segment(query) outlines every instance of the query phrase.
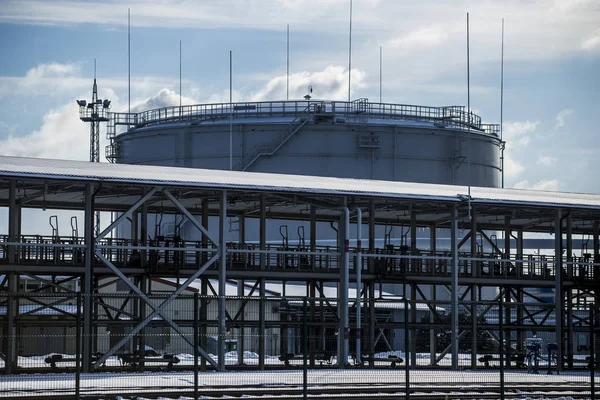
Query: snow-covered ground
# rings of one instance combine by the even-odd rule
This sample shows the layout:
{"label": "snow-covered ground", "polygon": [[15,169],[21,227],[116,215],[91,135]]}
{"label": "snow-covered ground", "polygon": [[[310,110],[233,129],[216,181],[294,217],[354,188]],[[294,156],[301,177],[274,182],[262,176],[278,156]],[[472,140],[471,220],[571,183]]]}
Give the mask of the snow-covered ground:
{"label": "snow-covered ground", "polygon": [[[118,372],[99,372],[81,375],[80,388],[82,394],[105,394],[131,396],[160,391],[179,392],[190,391],[194,383],[194,376],[192,371],[175,372],[155,371],[140,373],[125,370]],[[19,357],[19,367],[30,368],[31,373],[24,373],[16,375],[0,375],[0,398],[15,398],[32,395],[51,396],[74,394],[75,386],[74,362],[60,364],[64,371],[66,366],[70,372],[41,374],[34,371],[38,368],[48,367],[44,360],[47,356]],[[208,372],[200,373],[198,378],[200,390],[214,395],[221,388],[237,388],[246,387],[251,395],[252,387],[262,390],[266,387],[298,387],[303,383],[302,359],[291,361],[292,366],[289,370]],[[336,385],[353,385],[358,389],[375,385],[403,390],[405,379],[404,363],[395,368],[375,369],[362,368],[338,369],[325,363],[324,367],[308,371],[308,383],[312,388]],[[460,390],[481,389],[487,386],[497,386],[499,381],[499,371],[490,369],[470,370],[470,355],[460,355],[459,361],[463,369],[456,371],[444,369],[411,369],[410,374],[411,389],[415,391],[442,387],[455,387]],[[546,363],[540,362],[540,375],[529,374],[524,370],[507,370],[505,374],[506,385],[516,387],[523,391],[523,398],[534,394],[526,391],[532,383],[553,386],[590,387],[590,377],[587,371],[546,375]],[[178,354],[179,366],[194,366],[194,357],[189,354]],[[243,363],[249,365],[258,365],[258,354],[244,351]],[[237,352],[228,352],[226,356],[226,365],[239,365]],[[429,365],[430,357],[429,353],[419,353],[417,357],[417,364],[421,366]],[[376,358],[385,359],[391,355],[406,359],[404,352],[377,353]],[[284,365],[277,356],[268,356],[264,362],[269,365]],[[117,356],[109,358],[105,364],[109,367],[120,366],[121,362]],[[447,354],[441,361],[440,365],[450,365],[451,357]],[[147,362],[146,365],[166,367],[164,363]],[[390,362],[378,361],[377,365],[389,367]],[[600,388],[600,379],[596,378],[596,385]],[[348,359],[349,364],[354,364],[354,360]],[[211,355],[216,362],[218,357]],[[334,357],[332,363],[337,363]]]}
{"label": "snow-covered ground", "polygon": [[[124,395],[136,395],[163,390],[172,392],[189,391],[194,383],[194,376],[192,372],[148,372],[144,373],[97,373],[81,375],[81,394],[110,393]],[[262,389],[266,387],[280,388],[285,386],[297,387],[302,385],[303,375],[302,370],[294,371],[219,372],[199,373],[200,393],[219,390],[219,388],[254,387]],[[308,382],[310,387],[319,387],[341,385],[351,385],[356,388],[370,386],[403,388],[405,376],[403,369],[355,370],[320,369],[308,371]],[[15,398],[32,394],[52,396],[63,394],[74,393],[75,385],[73,372],[59,374],[27,374],[0,377],[0,398]],[[497,385],[499,378],[498,371],[475,371],[415,370],[410,373],[411,390],[435,389],[437,387],[455,387],[461,390],[481,390],[490,384]],[[560,375],[533,375],[522,372],[506,372],[505,377],[506,385],[520,387],[525,395],[532,383],[556,386],[589,386],[589,374],[579,373],[564,373]]]}

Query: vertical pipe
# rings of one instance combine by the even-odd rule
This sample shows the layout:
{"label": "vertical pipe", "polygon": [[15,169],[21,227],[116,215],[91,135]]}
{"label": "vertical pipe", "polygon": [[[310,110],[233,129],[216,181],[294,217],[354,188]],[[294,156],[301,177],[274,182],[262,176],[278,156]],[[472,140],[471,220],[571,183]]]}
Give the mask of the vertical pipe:
{"label": "vertical pipe", "polygon": [[380,46],[380,63],[379,61],[380,67],[380,81],[379,100],[381,104],[382,102],[382,46]]}
{"label": "vertical pipe", "polygon": [[[208,280],[205,276],[201,280],[201,293],[200,318],[200,345],[203,349],[207,349],[207,331],[208,309],[208,304],[209,302],[207,298],[208,290]],[[207,360],[202,356],[201,363],[201,371],[205,373],[207,365]]]}
{"label": "vertical pipe", "polygon": [[232,124],[233,120],[232,91],[232,52],[230,49],[229,56],[229,91],[230,121],[229,144],[229,171],[233,170],[233,141]]}
{"label": "vertical pipe", "polygon": [[289,52],[289,23],[287,26],[287,50],[286,52],[287,56],[287,60],[286,67],[287,65],[286,72],[286,100],[289,100],[289,59],[290,61]]}
{"label": "vertical pipe", "polygon": [[348,103],[350,103],[351,99],[351,72],[352,50],[352,0],[350,0],[350,15],[349,22],[350,20],[349,27],[349,59],[348,66],[349,64],[348,73]]}
{"label": "vertical pipe", "polygon": [[80,399],[80,390],[81,368],[81,304],[82,306],[81,292],[77,293],[76,302],[77,306],[76,315],[76,339],[75,349],[75,369],[76,367],[75,376],[75,393],[76,399]]}
{"label": "vertical pipe", "polygon": [[413,308],[415,304],[414,300],[411,305],[405,295],[406,291],[405,287],[403,291],[404,293],[404,345],[405,355],[404,359],[405,365],[405,398],[408,400],[410,397],[410,368],[411,364],[414,365],[412,360],[411,353],[409,346],[409,308]]}
{"label": "vertical pipe", "polygon": [[85,196],[84,235],[84,243],[86,244],[85,257],[85,267],[83,291],[84,298],[83,301],[83,315],[84,319],[83,334],[83,372],[91,372],[92,336],[92,301],[93,291],[92,287],[93,271],[93,265],[95,246],[95,234],[94,236],[95,222],[93,198],[93,184],[89,183],[86,186]]}
{"label": "vertical pipe", "polygon": [[[567,327],[566,344],[566,357],[569,369],[573,367],[573,339],[574,335],[573,314],[573,288],[568,286],[565,290],[566,298],[566,314]],[[567,222],[566,231],[566,249],[567,271],[567,278],[569,281],[573,281],[573,260],[574,262],[572,240],[573,234],[573,221],[572,214],[570,213],[566,217]]]}
{"label": "vertical pipe", "polygon": [[182,42],[180,39],[179,46],[179,108],[180,106],[179,113],[181,117],[182,96]]}
{"label": "vertical pipe", "polygon": [[[437,251],[437,229],[435,224],[432,224],[430,228],[430,255],[435,258]],[[435,329],[431,329],[429,341],[430,343],[430,363],[432,366],[436,364],[436,333]],[[436,285],[432,284],[430,287],[430,299],[432,302],[432,308],[437,311],[437,306],[436,299],[437,301]],[[434,258],[427,261],[429,265],[428,271],[434,274],[438,260]],[[435,313],[430,311],[429,321],[432,325],[435,321]]]}
{"label": "vertical pipe", "polygon": [[[315,253],[316,249],[317,237],[316,229],[317,225],[316,220],[316,206],[311,205],[310,212],[310,251]],[[315,254],[310,256],[311,261],[310,264],[314,271],[316,260]],[[315,296],[310,296],[313,297]]]}
{"label": "vertical pipe", "polygon": [[[477,345],[478,327],[477,308],[476,304],[477,300],[477,285],[473,284],[471,287],[471,314],[472,324],[471,328],[472,332],[471,355],[471,369],[477,369]],[[479,262],[472,259],[477,257],[477,215],[476,208],[473,206],[471,216],[471,235],[470,237],[471,275],[476,278],[479,274]]]}
{"label": "vertical pipe", "polygon": [[260,256],[260,270],[267,270],[267,255],[263,253],[266,248],[266,197],[264,193],[260,193],[260,209],[259,232],[259,247],[261,251]]}
{"label": "vertical pipe", "polygon": [[501,399],[503,400],[505,396],[504,395],[505,390],[504,389],[504,376],[505,368],[504,357],[505,349],[507,348],[504,344],[504,306],[503,297],[500,292],[499,301],[498,315],[499,329],[499,350],[500,373],[500,389]]}
{"label": "vertical pipe", "polygon": [[467,139],[468,143],[467,148],[468,172],[468,185],[469,207],[468,212],[470,218],[470,214],[471,182],[471,151],[470,147],[471,143],[471,120],[470,97],[470,58],[469,23],[469,13],[467,13],[467,78],[467,95],[468,99],[467,112],[468,117],[467,132]]}
{"label": "vertical pipe", "polygon": [[357,235],[356,258],[356,360],[356,364],[361,364],[361,321],[361,310],[362,312],[361,303],[362,279],[362,209],[358,207],[356,208],[357,216]]}
{"label": "vertical pipe", "polygon": [[555,279],[555,317],[556,325],[555,329],[556,341],[558,345],[557,354],[559,362],[557,366],[558,371],[562,371],[563,363],[562,364],[563,356],[562,330],[563,324],[563,298],[561,277],[562,273],[562,214],[560,209],[556,211],[555,222],[555,263],[554,267]]}
{"label": "vertical pipe", "polygon": [[[502,143],[503,137],[503,81],[504,73],[503,75],[504,65],[504,18],[502,18],[502,30],[501,53],[501,80],[500,84],[501,88],[500,99],[500,140]],[[501,187],[504,188],[504,145],[502,145],[501,150],[502,154],[501,155]]]}
{"label": "vertical pipe", "polygon": [[199,299],[198,292],[195,292],[193,302],[194,306],[193,311],[193,336],[194,334],[193,343],[194,347],[193,351],[194,359],[194,398],[195,400],[199,398],[199,392],[198,394],[199,384],[199,367],[198,363],[199,351],[198,352],[199,344],[199,321],[198,317],[199,307]]}
{"label": "vertical pipe", "polygon": [[18,313],[18,300],[17,296],[18,286],[18,276],[13,272],[8,272],[8,287],[9,291],[7,301],[7,324],[8,346],[5,364],[5,373],[8,375],[15,373],[18,366],[17,341],[17,331],[16,320]]}
{"label": "vertical pipe", "polygon": [[227,259],[226,234],[227,204],[227,191],[223,190],[220,197],[219,218],[219,249],[218,292],[219,296],[218,307],[218,366],[220,371],[225,371],[225,349],[226,327],[226,271]]}
{"label": "vertical pipe", "polygon": [[303,351],[303,399],[308,399],[308,378],[307,374],[308,366],[308,325],[307,321],[308,317],[308,302],[306,297],[304,297],[303,302],[303,333],[302,337]]}
{"label": "vertical pipe", "polygon": [[451,252],[452,256],[451,265],[451,327],[451,349],[452,369],[458,369],[458,299],[458,244],[457,237],[458,233],[457,206],[453,204],[451,214]]}
{"label": "vertical pipe", "polygon": [[130,10],[128,7],[128,113],[131,113],[131,75],[130,70],[131,72],[130,65],[131,58],[130,56],[131,52],[130,47]]}
{"label": "vertical pipe", "polygon": [[264,278],[260,278],[260,286],[259,313],[259,335],[258,339],[259,359],[259,369],[264,371],[265,365],[265,333],[266,329],[265,314],[265,301],[266,291],[265,286],[266,282]]}
{"label": "vertical pipe", "polygon": [[[375,295],[374,291],[375,285],[374,281],[370,279],[369,284],[369,340],[369,352],[370,366],[372,367],[375,365],[373,360],[375,352]],[[374,200],[369,200],[369,214],[368,227],[369,253],[375,253],[375,204]],[[369,256],[368,261],[369,274],[375,274],[374,267],[374,258]]]}
{"label": "vertical pipe", "polygon": [[[593,255],[592,253],[593,259],[593,264],[600,263],[600,221],[594,221],[593,226]],[[594,265],[592,269],[589,273],[591,279],[596,279],[596,280],[600,278],[597,273],[600,271],[600,267],[595,265]]]}
{"label": "vertical pipe", "polygon": [[342,254],[343,262],[340,269],[340,281],[338,297],[338,311],[340,319],[339,324],[339,350],[338,363],[340,368],[345,368],[348,358],[348,332],[349,326],[348,319],[348,297],[349,275],[349,211],[348,207],[343,207],[343,226],[341,223],[339,233],[343,233]]}
{"label": "vertical pipe", "polygon": [[596,362],[595,357],[596,345],[595,341],[596,337],[595,326],[595,315],[596,307],[594,303],[589,305],[589,337],[590,342],[589,351],[590,351],[589,356],[590,380],[590,386],[591,398],[594,399],[596,398],[595,393],[595,378]]}

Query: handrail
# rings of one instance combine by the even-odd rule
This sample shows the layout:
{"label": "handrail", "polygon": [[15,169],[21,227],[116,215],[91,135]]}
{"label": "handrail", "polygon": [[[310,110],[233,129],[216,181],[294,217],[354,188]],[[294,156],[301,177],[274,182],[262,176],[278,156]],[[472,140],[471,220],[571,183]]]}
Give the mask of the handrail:
{"label": "handrail", "polygon": [[[141,127],[159,123],[195,120],[212,120],[247,117],[290,117],[295,118],[306,110],[314,101],[293,100],[287,101],[252,102],[226,103],[215,103],[166,107],[148,110],[138,113],[111,113],[111,124],[116,125],[125,125]],[[446,106],[438,107],[400,104],[380,103],[370,103],[361,98],[361,106],[357,107],[357,101],[350,102],[342,101],[318,101],[326,106],[322,113],[330,113],[342,116],[352,117],[360,113],[364,117],[390,119],[431,121],[438,122],[447,122],[450,126],[467,128],[469,124],[474,129],[484,131],[493,132],[489,124],[482,125],[480,116],[468,112],[461,106]]]}
{"label": "handrail", "polygon": [[498,137],[499,125],[495,124],[481,124],[481,117],[471,112],[466,111],[464,106],[444,106],[438,107],[415,105],[384,103],[372,103],[365,99],[358,99],[350,102],[344,101],[323,101],[299,100],[227,103],[214,103],[165,107],[143,111],[138,113],[121,113],[111,112],[108,120],[107,137],[110,141],[106,151],[110,161],[115,161],[119,150],[111,147],[115,142],[117,124],[137,128],[164,123],[212,121],[224,120],[232,118],[272,118],[276,117],[296,119],[315,103],[323,104],[322,110],[318,114],[343,118],[346,122],[363,123],[369,119],[414,121],[435,123],[437,127],[461,130],[474,130],[480,133]]}

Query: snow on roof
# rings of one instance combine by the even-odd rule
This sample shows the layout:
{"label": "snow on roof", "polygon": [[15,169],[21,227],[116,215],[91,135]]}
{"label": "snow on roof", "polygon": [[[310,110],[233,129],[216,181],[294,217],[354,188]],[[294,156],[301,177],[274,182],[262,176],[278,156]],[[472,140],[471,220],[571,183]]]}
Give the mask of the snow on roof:
{"label": "snow on roof", "polygon": [[[272,191],[334,195],[355,195],[407,199],[439,200],[457,202],[464,201],[468,193],[468,186],[424,184],[420,183],[386,181],[262,173],[171,167],[117,164],[18,157],[0,156],[0,176],[11,177],[27,177],[47,179],[67,179],[85,181],[185,186],[192,187],[262,191]],[[471,203],[513,204],[556,207],[575,207],[589,209],[600,209],[600,195],[497,188],[471,187]]]}

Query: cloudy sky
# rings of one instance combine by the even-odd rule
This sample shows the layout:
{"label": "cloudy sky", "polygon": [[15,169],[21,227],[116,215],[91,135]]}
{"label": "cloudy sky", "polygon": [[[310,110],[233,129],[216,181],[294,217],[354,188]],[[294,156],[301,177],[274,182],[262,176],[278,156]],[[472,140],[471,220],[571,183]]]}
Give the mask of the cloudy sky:
{"label": "cloudy sky", "polygon": [[[179,41],[182,40],[183,104],[229,101],[229,50],[233,51],[233,101],[286,99],[286,25],[290,25],[290,98],[300,98],[312,84],[315,97],[341,101],[347,99],[349,0],[170,0],[94,1],[0,0],[0,154],[87,160],[89,156],[89,127],[79,120],[75,98],[90,99],[95,57],[100,97],[112,99],[113,111],[128,110],[127,9],[131,8],[131,107],[137,110],[179,103]],[[505,178],[507,187],[600,193],[600,181],[596,176],[600,145],[600,0],[543,0],[463,1],[353,0],[352,73],[352,98],[365,97],[378,102],[380,77],[379,52],[383,48],[383,102],[431,105],[467,105],[465,13],[470,12],[471,40],[471,105],[486,123],[500,122],[500,85],[501,19],[505,17],[504,138],[507,142]]]}

